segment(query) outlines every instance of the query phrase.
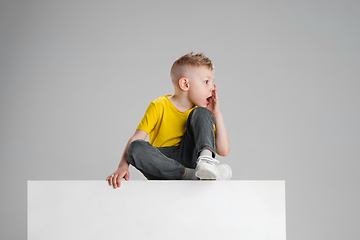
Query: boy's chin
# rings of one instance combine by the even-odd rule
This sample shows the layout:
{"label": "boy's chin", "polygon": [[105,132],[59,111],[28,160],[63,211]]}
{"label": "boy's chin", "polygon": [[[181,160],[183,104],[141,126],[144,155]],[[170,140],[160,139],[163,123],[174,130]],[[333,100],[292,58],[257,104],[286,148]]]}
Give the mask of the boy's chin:
{"label": "boy's chin", "polygon": [[200,107],[202,107],[207,108],[208,107],[210,103],[204,102],[206,103],[203,102],[201,103],[195,103],[195,106]]}
{"label": "boy's chin", "polygon": [[201,107],[207,108],[208,106],[208,104],[204,103],[206,104],[200,104],[196,106]]}

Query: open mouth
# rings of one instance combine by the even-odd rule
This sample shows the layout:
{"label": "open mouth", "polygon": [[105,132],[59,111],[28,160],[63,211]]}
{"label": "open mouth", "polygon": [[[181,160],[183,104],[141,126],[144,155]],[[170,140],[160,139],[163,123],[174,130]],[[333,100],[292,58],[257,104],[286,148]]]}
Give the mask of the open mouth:
{"label": "open mouth", "polygon": [[208,104],[209,104],[212,97],[211,95],[210,97],[206,98],[207,105]]}

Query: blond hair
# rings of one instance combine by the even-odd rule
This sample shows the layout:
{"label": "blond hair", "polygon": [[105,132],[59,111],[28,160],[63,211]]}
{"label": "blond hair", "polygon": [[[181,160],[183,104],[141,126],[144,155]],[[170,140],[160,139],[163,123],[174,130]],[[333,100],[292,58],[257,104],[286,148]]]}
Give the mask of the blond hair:
{"label": "blond hair", "polygon": [[184,55],[176,60],[173,64],[170,73],[171,78],[173,82],[174,83],[175,83],[182,77],[187,77],[185,76],[186,72],[190,69],[187,67],[206,67],[210,70],[214,70],[214,66],[210,59],[206,57],[203,53],[195,53],[191,52],[189,53]]}

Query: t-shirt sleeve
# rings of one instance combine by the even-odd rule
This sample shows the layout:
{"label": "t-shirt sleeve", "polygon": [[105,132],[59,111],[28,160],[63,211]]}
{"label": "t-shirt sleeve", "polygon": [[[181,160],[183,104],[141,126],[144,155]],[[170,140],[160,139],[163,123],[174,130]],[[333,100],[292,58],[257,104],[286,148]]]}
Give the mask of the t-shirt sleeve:
{"label": "t-shirt sleeve", "polygon": [[142,130],[149,134],[152,132],[156,125],[158,120],[158,110],[156,106],[155,102],[151,102],[148,107],[144,115],[144,116],[140,122],[140,123],[137,128],[137,129]]}

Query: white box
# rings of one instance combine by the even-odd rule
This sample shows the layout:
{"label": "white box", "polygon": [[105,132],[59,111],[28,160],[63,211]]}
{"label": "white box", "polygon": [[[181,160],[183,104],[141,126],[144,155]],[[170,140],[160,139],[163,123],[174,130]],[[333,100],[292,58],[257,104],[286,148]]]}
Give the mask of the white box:
{"label": "white box", "polygon": [[134,181],[122,182],[121,188],[115,190],[105,181],[28,181],[28,240],[35,240],[124,239],[164,239],[168,240],[193,239],[201,240],[206,239],[226,240],[230,239],[269,240],[286,240],[285,199],[285,181],[145,181]]}

